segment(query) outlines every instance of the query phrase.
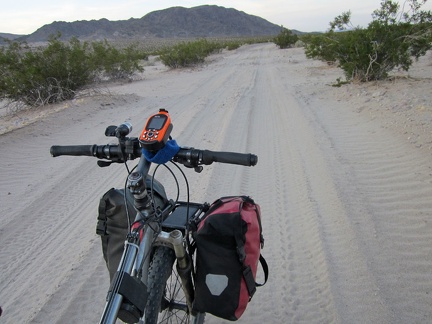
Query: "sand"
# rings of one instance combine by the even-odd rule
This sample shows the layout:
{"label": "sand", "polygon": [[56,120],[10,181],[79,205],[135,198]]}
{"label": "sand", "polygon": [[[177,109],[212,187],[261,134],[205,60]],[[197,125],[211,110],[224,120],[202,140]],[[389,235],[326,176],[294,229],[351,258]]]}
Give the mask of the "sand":
{"label": "sand", "polygon": [[[95,159],[87,157],[50,157],[50,145],[87,144],[105,144],[111,142],[104,134],[105,126],[129,121],[134,125],[133,136],[138,136],[148,116],[163,107],[170,111],[174,123],[173,136],[180,145],[205,149],[250,152],[260,156],[256,167],[210,165],[199,175],[188,169],[192,201],[211,201],[223,195],[248,194],[261,204],[265,242],[263,253],[270,265],[270,277],[266,286],[259,288],[239,323],[432,323],[432,58],[430,53],[413,66],[409,73],[395,71],[393,80],[366,84],[351,84],[338,88],[330,86],[343,74],[338,68],[306,59],[302,49],[279,50],[272,44],[250,45],[211,56],[205,65],[191,69],[169,70],[156,61],[146,68],[141,80],[118,85],[108,85],[105,94],[91,97],[86,96],[36,112],[23,112],[13,116],[3,115],[0,124],[0,305],[3,309],[0,323],[94,323],[99,320],[109,282],[102,256],[99,238],[95,233],[98,200],[107,189],[123,185],[127,171],[120,165],[99,169]],[[174,194],[169,176],[160,174],[170,194]],[[209,314],[206,323],[226,323]]]}

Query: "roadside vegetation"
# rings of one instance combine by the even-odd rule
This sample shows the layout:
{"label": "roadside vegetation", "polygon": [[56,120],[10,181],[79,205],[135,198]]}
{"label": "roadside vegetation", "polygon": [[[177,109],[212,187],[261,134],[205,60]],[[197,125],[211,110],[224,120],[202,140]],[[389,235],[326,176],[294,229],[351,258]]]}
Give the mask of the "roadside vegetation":
{"label": "roadside vegetation", "polygon": [[218,53],[224,49],[230,50],[234,50],[246,44],[258,43],[269,41],[265,38],[246,38],[244,39],[216,39],[212,40],[204,39],[186,42],[187,41],[181,42],[173,46],[164,48],[158,52],[160,58],[164,65],[173,68],[179,68],[192,66],[203,63],[206,57],[212,54]]}
{"label": "roadside vegetation", "polygon": [[107,42],[81,42],[74,37],[67,43],[61,42],[56,36],[49,39],[48,46],[33,48],[28,45],[10,41],[9,46],[0,48],[0,99],[12,102],[21,102],[28,106],[39,106],[71,99],[76,95],[77,91],[90,84],[103,80],[126,79],[138,71],[144,71],[139,62],[148,57],[131,46],[119,50]]}
{"label": "roadside vegetation", "polygon": [[103,81],[128,80],[135,74],[144,71],[143,60],[147,60],[149,55],[159,55],[162,62],[167,66],[173,68],[179,68],[192,66],[203,63],[206,57],[223,49],[234,50],[245,44],[257,43],[270,41],[266,38],[203,39],[158,44],[146,48],[142,43],[125,44],[111,43],[107,41],[87,42],[73,38],[68,42],[59,41],[60,35],[50,37],[48,44],[42,47],[32,47],[25,43],[9,42],[7,46],[0,47],[0,99],[12,103],[21,103],[27,106],[41,106],[74,98],[79,91],[87,87],[92,87]]}
{"label": "roadside vegetation", "polygon": [[174,68],[186,67],[202,63],[204,62],[206,57],[213,53],[219,52],[222,48],[223,44],[216,42],[211,42],[205,39],[192,42],[183,42],[166,49],[162,50],[160,54],[160,58],[164,65],[169,67]]}
{"label": "roadside vegetation", "polygon": [[390,0],[382,0],[380,8],[372,13],[372,21],[366,28],[354,27],[351,22],[351,12],[344,12],[330,23],[331,29],[323,34],[302,36],[302,40],[305,44],[305,53],[308,58],[321,60],[330,64],[336,64],[345,72],[346,82],[355,81],[363,82],[386,79],[391,71],[396,68],[408,71],[414,60],[426,54],[432,47],[432,12],[421,10],[427,0],[406,0],[402,9],[398,2]]}
{"label": "roadside vegetation", "polygon": [[274,43],[281,49],[289,48],[294,46],[299,39],[299,37],[290,30],[286,28],[282,27],[281,31],[273,40]]}

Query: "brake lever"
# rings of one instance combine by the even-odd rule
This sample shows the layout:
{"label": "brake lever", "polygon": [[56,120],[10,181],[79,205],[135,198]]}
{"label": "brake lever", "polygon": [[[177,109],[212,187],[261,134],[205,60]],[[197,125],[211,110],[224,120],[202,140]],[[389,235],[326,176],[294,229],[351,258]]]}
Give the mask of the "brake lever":
{"label": "brake lever", "polygon": [[177,159],[172,160],[174,161],[181,164],[186,167],[189,168],[193,168],[195,172],[200,173],[203,171],[203,167],[199,165],[191,163],[185,160],[177,158]]}
{"label": "brake lever", "polygon": [[109,166],[114,162],[110,161],[106,161],[98,160],[97,163],[98,166],[101,167],[107,167]]}

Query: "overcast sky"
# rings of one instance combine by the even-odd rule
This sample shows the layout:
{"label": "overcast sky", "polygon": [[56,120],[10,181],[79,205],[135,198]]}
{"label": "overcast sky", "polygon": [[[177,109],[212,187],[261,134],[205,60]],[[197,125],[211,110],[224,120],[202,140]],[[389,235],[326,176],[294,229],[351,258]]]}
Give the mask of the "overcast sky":
{"label": "overcast sky", "polygon": [[[123,20],[131,18],[140,18],[152,11],[164,9],[175,6],[180,6],[188,8],[205,4],[217,5],[242,11],[248,14],[259,16],[275,24],[282,25],[290,29],[295,29],[306,32],[327,30],[333,18],[346,11],[351,10],[353,24],[365,27],[370,22],[372,11],[380,7],[381,0],[237,0],[215,1],[209,2],[202,0],[179,1],[163,0],[154,1],[146,0],[59,0],[12,0],[3,2],[0,11],[0,33],[29,34],[46,24],[50,24],[54,21],[65,21],[88,20],[106,18],[110,20]],[[432,1],[431,0],[424,6],[424,10],[432,10]]]}

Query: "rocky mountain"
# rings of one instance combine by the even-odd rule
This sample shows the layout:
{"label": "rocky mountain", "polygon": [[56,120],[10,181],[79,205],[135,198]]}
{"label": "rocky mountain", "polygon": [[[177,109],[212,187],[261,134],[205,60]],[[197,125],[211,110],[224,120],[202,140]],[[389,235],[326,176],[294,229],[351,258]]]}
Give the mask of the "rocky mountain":
{"label": "rocky mountain", "polygon": [[244,12],[213,5],[206,5],[190,8],[174,7],[149,13],[141,18],[118,21],[110,21],[105,19],[86,21],[64,22],[56,22],[43,26],[33,33],[19,39],[29,42],[35,42],[46,41],[51,35],[62,34],[62,39],[67,40],[74,36],[84,40],[123,39],[164,38],[176,38],[240,36],[252,36],[275,35],[280,32],[281,27],[259,17],[247,14]]}

